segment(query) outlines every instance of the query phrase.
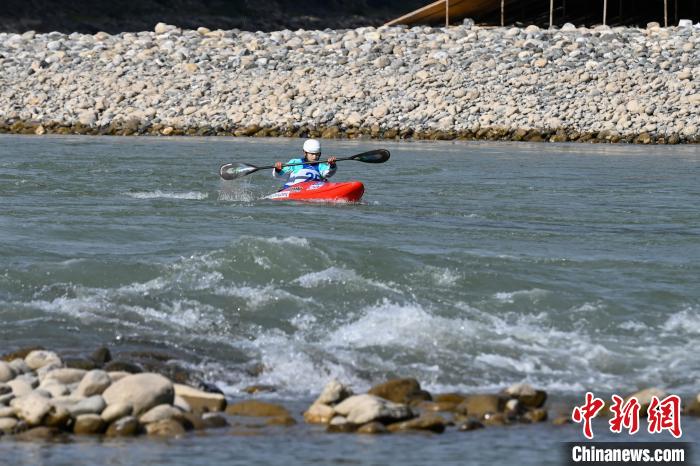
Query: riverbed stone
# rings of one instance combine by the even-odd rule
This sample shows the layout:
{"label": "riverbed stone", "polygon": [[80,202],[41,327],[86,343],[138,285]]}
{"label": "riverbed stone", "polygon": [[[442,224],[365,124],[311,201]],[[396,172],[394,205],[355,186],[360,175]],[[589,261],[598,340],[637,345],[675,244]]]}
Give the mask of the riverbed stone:
{"label": "riverbed stone", "polygon": [[230,404],[225,410],[226,414],[238,416],[262,417],[285,416],[289,416],[290,414],[288,410],[282,406],[277,404],[256,400],[246,400]]}
{"label": "riverbed stone", "polygon": [[99,415],[95,414],[82,414],[77,416],[75,422],[73,430],[76,434],[90,435],[102,433],[106,427],[105,423]]}
{"label": "riverbed stone", "polygon": [[220,393],[213,393],[207,392],[182,384],[174,384],[175,394],[185,400],[192,410],[199,412],[214,412],[226,410],[226,399],[224,395]]}
{"label": "riverbed stone", "polygon": [[401,422],[390,424],[386,428],[391,432],[415,430],[420,430],[429,431],[437,433],[442,433],[445,429],[448,421],[436,413],[426,413],[416,418]]}
{"label": "riverbed stone", "polygon": [[543,390],[537,390],[528,384],[516,384],[507,388],[504,392],[506,395],[516,399],[526,407],[531,408],[540,408],[545,404],[547,397],[547,393]]}
{"label": "riverbed stone", "polygon": [[73,416],[79,416],[85,414],[93,414],[100,415],[107,405],[102,396],[98,395],[96,395],[82,399],[71,406],[66,406]]}
{"label": "riverbed stone", "polygon": [[141,428],[141,426],[137,418],[133,416],[125,416],[111,423],[104,434],[108,437],[123,437],[134,436],[138,434]]}
{"label": "riverbed stone", "polygon": [[395,422],[412,418],[414,415],[409,407],[405,405],[391,402],[383,398],[369,394],[355,395],[348,398],[333,408],[337,414],[345,416],[349,422],[359,425],[374,421],[386,423]]}
{"label": "riverbed stone", "polygon": [[314,402],[303,414],[304,419],[307,423],[322,424],[328,424],[335,414],[335,412],[333,408],[325,404]]}
{"label": "riverbed stone", "polygon": [[455,410],[458,412],[478,418],[482,418],[488,414],[494,414],[503,412],[507,401],[507,398],[501,395],[495,394],[472,394],[470,395],[466,395],[464,401],[461,402]]}
{"label": "riverbed stone", "polygon": [[107,405],[119,403],[125,403],[130,404],[133,408],[133,414],[137,416],[145,412],[151,408],[160,404],[172,404],[174,397],[174,388],[172,383],[166,378],[158,374],[150,373],[141,373],[127,376],[114,383],[105,390],[102,395]]}
{"label": "riverbed stone", "polygon": [[139,417],[139,422],[142,424],[147,424],[163,420],[170,419],[180,420],[183,418],[182,411],[168,404],[163,404],[154,407]]}
{"label": "riverbed stone", "polygon": [[101,417],[108,425],[119,419],[123,417],[130,416],[133,410],[133,408],[130,404],[126,403],[116,403],[111,405],[106,406],[104,410],[101,413]]}
{"label": "riverbed stone", "polygon": [[12,400],[11,405],[15,410],[17,417],[27,422],[30,427],[40,425],[46,415],[52,407],[51,402],[46,398],[35,393],[30,393]]}
{"label": "riverbed stone", "polygon": [[16,375],[10,364],[4,361],[0,361],[0,383],[4,383],[9,381],[13,379]]}
{"label": "riverbed stone", "polygon": [[62,362],[60,358],[55,352],[43,350],[33,350],[24,358],[27,365],[31,370],[37,370],[50,364],[62,365]]}
{"label": "riverbed stone", "polygon": [[181,423],[171,419],[167,419],[145,425],[146,434],[153,436],[166,437],[179,437],[185,435],[186,432]]}
{"label": "riverbed stone", "polygon": [[66,385],[78,382],[83,378],[86,373],[85,370],[70,368],[57,368],[46,373],[42,379],[42,383],[52,380],[64,385]]}
{"label": "riverbed stone", "polygon": [[333,379],[327,383],[315,402],[319,404],[330,405],[338,403],[342,401],[353,394],[352,389],[344,385],[337,380]]}
{"label": "riverbed stone", "polygon": [[419,382],[415,379],[411,378],[406,378],[402,379],[393,379],[374,386],[367,393],[378,396],[393,402],[407,404],[415,400],[431,400],[432,398],[429,393],[421,389]]}
{"label": "riverbed stone", "polygon": [[85,373],[75,391],[75,395],[78,396],[87,397],[95,395],[100,395],[111,385],[112,381],[108,373],[102,370],[96,369]]}
{"label": "riverbed stone", "polygon": [[18,423],[18,419],[13,417],[0,417],[0,432],[5,433],[10,433],[14,430]]}

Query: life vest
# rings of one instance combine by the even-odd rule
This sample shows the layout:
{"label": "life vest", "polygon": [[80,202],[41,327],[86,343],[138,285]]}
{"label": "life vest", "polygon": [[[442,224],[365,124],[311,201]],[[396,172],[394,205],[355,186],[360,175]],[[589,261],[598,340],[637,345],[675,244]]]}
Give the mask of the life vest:
{"label": "life vest", "polygon": [[303,165],[299,165],[283,167],[280,173],[273,169],[273,176],[277,178],[280,177],[289,177],[284,186],[286,188],[300,182],[311,181],[322,181],[334,175],[336,171],[336,167],[331,167],[328,163],[314,164],[304,163],[304,159],[299,158],[289,160],[286,164],[292,164],[303,163]]}

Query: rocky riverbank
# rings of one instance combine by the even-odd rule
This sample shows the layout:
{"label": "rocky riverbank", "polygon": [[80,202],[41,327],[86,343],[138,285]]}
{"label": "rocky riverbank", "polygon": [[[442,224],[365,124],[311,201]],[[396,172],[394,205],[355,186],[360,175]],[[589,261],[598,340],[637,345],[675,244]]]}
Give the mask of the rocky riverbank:
{"label": "rocky riverbank", "polygon": [[566,24],[561,29],[476,27],[468,21],[464,25],[447,28],[364,28],[348,30],[258,32],[185,30],[159,23],[152,32],[89,35],[52,33],[0,34],[0,132],[36,134],[199,135],[445,139],[663,143],[687,143],[700,141],[700,95],[696,90],[700,72],[700,29],[689,24],[667,29],[651,23],[646,29],[597,27],[591,30]]}
{"label": "rocky riverbank", "polygon": [[[486,427],[548,422],[558,425],[570,423],[570,407],[560,401],[558,416],[545,391],[536,389],[526,384],[516,384],[496,393],[452,393],[432,394],[422,388],[417,380],[411,378],[393,379],[374,386],[366,393],[354,394],[352,388],[334,380],[330,381],[304,413],[293,413],[283,405],[253,399],[231,402],[214,386],[200,382],[197,387],[174,382],[162,373],[173,375],[167,363],[160,364],[158,372],[143,372],[142,364],[122,360],[113,362],[108,348],[102,348],[87,358],[62,358],[55,352],[38,349],[28,349],[4,355],[0,360],[0,435],[19,440],[65,439],[71,435],[101,435],[107,437],[129,437],[144,434],[160,437],[178,437],[197,430],[232,427],[231,433],[242,434],[251,429],[259,433],[266,428],[290,428],[303,419],[306,423],[320,425],[329,433],[379,434],[415,431],[443,432],[447,429],[469,431]],[[663,390],[653,388],[634,393],[644,413],[654,396],[660,399],[667,395]],[[700,403],[696,397],[687,404],[685,414],[700,415]],[[252,386],[247,391],[252,394],[275,387]]]}

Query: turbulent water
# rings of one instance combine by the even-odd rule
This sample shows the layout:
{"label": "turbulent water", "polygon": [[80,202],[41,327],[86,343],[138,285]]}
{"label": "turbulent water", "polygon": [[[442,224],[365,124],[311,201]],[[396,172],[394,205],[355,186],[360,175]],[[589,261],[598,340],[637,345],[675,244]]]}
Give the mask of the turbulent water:
{"label": "turbulent water", "polygon": [[242,160],[261,166],[298,155],[300,140],[187,139],[5,136],[0,138],[0,317],[1,350],[37,344],[62,351],[88,352],[104,343],[116,352],[146,348],[169,352],[234,396],[251,383],[275,385],[284,396],[309,396],[333,376],[362,389],[389,376],[416,376],[430,391],[492,389],[524,380],[555,393],[578,394],[585,389],[625,391],[651,385],[687,392],[697,391],[698,358],[691,357],[700,342],[700,184],[700,150],[694,147],[649,147],[534,144],[325,142],[325,154],[348,155],[377,147],[390,148],[393,157],[383,166],[342,161],[335,180],[360,179],[367,189],[361,205],[307,205],[260,200],[277,187],[267,170],[233,182],[217,178],[219,163]]}

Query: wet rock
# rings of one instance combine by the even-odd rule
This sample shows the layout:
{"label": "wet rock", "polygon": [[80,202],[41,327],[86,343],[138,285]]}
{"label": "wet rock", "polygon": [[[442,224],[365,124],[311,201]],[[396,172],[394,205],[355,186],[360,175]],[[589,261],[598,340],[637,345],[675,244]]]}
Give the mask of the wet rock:
{"label": "wet rock", "polygon": [[465,399],[467,395],[456,393],[448,393],[444,394],[439,394],[435,395],[433,400],[437,403],[448,403],[452,404],[457,405],[461,404]]}
{"label": "wet rock", "polygon": [[542,408],[536,408],[528,411],[522,416],[525,421],[534,423],[543,422],[547,420],[548,416],[547,410]]}
{"label": "wet rock", "polygon": [[106,364],[112,360],[112,356],[110,350],[105,347],[100,347],[89,357],[98,367],[102,367]]}
{"label": "wet rock", "polygon": [[12,390],[12,394],[17,398],[25,396],[29,394],[33,391],[36,384],[32,383],[31,379],[18,377],[6,383]]}
{"label": "wet rock", "polygon": [[223,411],[226,407],[226,400],[224,394],[206,392],[195,388],[180,384],[174,384],[175,394],[184,399],[193,410],[199,412],[206,412]]}
{"label": "wet rock", "polygon": [[335,379],[328,382],[315,402],[319,404],[330,405],[338,403],[342,401],[353,394],[352,390]]}
{"label": "wet rock", "polygon": [[102,433],[106,427],[105,423],[99,415],[95,414],[82,414],[77,416],[75,422],[73,430],[75,434],[84,435],[92,435]]}
{"label": "wet rock", "polygon": [[123,403],[130,404],[133,408],[133,413],[137,416],[145,412],[151,408],[160,404],[172,404],[174,397],[174,388],[172,383],[167,379],[161,375],[150,373],[144,373],[142,374],[135,374],[125,377],[114,383],[104,391],[102,396],[108,405],[119,403]]}
{"label": "wet rock", "polygon": [[66,430],[73,420],[70,412],[65,407],[59,406],[52,406],[43,421],[44,425],[48,427],[54,427],[59,429]]}
{"label": "wet rock", "polygon": [[334,409],[328,405],[315,402],[317,403],[312,404],[306,412],[304,412],[304,420],[308,423],[322,424],[326,424],[330,422],[335,413]]}
{"label": "wet rock", "polygon": [[485,426],[502,426],[508,424],[508,419],[504,413],[490,413],[490,412],[483,415],[482,422]]}
{"label": "wet rock", "polygon": [[130,404],[126,403],[116,403],[106,407],[102,412],[101,416],[105,423],[110,424],[119,419],[123,417],[131,416],[133,408]]}
{"label": "wet rock", "polygon": [[266,422],[267,425],[286,426],[291,426],[297,423],[295,419],[291,416],[275,416],[267,419]]}
{"label": "wet rock", "polygon": [[515,398],[527,408],[541,408],[545,404],[547,397],[547,393],[542,390],[537,390],[527,384],[517,384],[508,388],[504,391],[507,396]]}
{"label": "wet rock", "polygon": [[33,351],[40,350],[44,350],[44,348],[39,346],[28,347],[19,349],[15,351],[3,354],[0,358],[1,359],[6,362],[11,362],[15,360],[19,359],[23,361],[27,355]]}
{"label": "wet rock", "polygon": [[238,416],[263,417],[286,416],[291,416],[287,409],[282,406],[272,403],[255,400],[247,400],[231,404],[225,410],[226,414]]}
{"label": "wet rock", "polygon": [[[85,371],[88,371],[96,368],[97,366],[94,361],[84,358],[64,358],[64,363],[67,368],[76,369],[81,369]],[[45,129],[43,132],[45,133]]]}
{"label": "wet rock", "polygon": [[30,427],[40,425],[52,406],[52,405],[48,399],[35,393],[30,393],[26,395],[16,398],[11,402],[11,406],[15,409],[17,417],[27,422]]}
{"label": "wet rock", "polygon": [[62,436],[61,432],[58,429],[50,427],[40,426],[39,427],[29,428],[31,429],[21,432],[14,436],[14,440],[21,441],[28,441],[28,442],[53,440]]}
{"label": "wet rock", "polygon": [[151,436],[168,437],[177,437],[185,435],[186,432],[182,424],[172,419],[168,419],[149,424],[145,426],[146,433]]}
{"label": "wet rock", "polygon": [[426,413],[414,419],[388,425],[387,428],[390,432],[413,430],[420,430],[429,431],[437,433],[443,433],[446,427],[447,421],[439,415],[432,413]]}
{"label": "wet rock", "polygon": [[[210,413],[204,413],[201,417],[202,428],[218,428],[225,427],[229,425],[226,419],[222,415],[217,413],[212,412]],[[272,419],[279,419],[277,418],[269,418]],[[197,427],[192,423],[195,428]]]}
{"label": "wet rock", "polygon": [[67,408],[71,413],[72,416],[76,417],[85,414],[93,414],[100,415],[107,405],[105,401],[101,395],[95,395],[88,398],[82,399],[73,405],[71,406],[67,406]]}
{"label": "wet rock", "polygon": [[404,379],[394,379],[372,387],[367,394],[375,395],[393,402],[407,404],[414,400],[431,400],[432,398],[429,393],[421,389],[420,385],[416,379],[410,378]]}
{"label": "wet rock", "polygon": [[105,435],[108,437],[126,437],[138,435],[141,428],[141,426],[136,417],[131,416],[127,416],[117,420],[110,424],[106,431]]}
{"label": "wet rock", "polygon": [[460,423],[457,428],[460,431],[470,431],[480,429],[485,427],[483,423],[475,418],[471,417],[466,420]]}
{"label": "wet rock", "polygon": [[182,412],[178,409],[168,404],[163,404],[154,407],[139,417],[139,422],[142,424],[147,424],[169,419],[179,420],[183,419]]}
{"label": "wet rock", "polygon": [[50,364],[57,364],[58,366],[62,365],[62,362],[58,355],[55,352],[42,350],[35,350],[28,353],[24,360],[28,367],[32,370],[37,370],[41,368]]}
{"label": "wet rock", "polygon": [[246,387],[242,390],[248,394],[252,394],[266,392],[271,393],[269,392],[274,392],[278,389],[276,387],[269,385],[253,385]]}
{"label": "wet rock", "polygon": [[133,374],[143,373],[143,369],[140,365],[133,363],[125,361],[112,361],[104,365],[103,370],[107,372],[125,372]]}
{"label": "wet rock", "polygon": [[508,399],[500,395],[490,394],[474,394],[472,395],[466,395],[464,401],[461,402],[456,409],[456,411],[465,414],[479,418],[483,417],[487,414],[492,414],[504,412],[505,404]]}
{"label": "wet rock", "polygon": [[13,417],[0,417],[0,432],[6,434],[13,433],[19,421]]}
{"label": "wet rock", "polygon": [[59,368],[53,370],[49,372],[43,377],[42,382],[52,380],[64,385],[68,385],[73,383],[80,382],[85,375],[86,371],[80,369],[64,368]]}
{"label": "wet rock", "polygon": [[16,375],[26,374],[32,371],[23,359],[13,359],[9,363]]}
{"label": "wet rock", "polygon": [[0,361],[0,383],[4,383],[9,381],[13,379],[16,375],[13,369],[8,363],[4,361]]}
{"label": "wet rock", "polygon": [[101,394],[111,385],[112,381],[107,372],[97,369],[86,373],[80,380],[80,382],[75,392],[76,396],[88,397]]}
{"label": "wet rock", "polygon": [[359,427],[356,432],[360,434],[385,434],[390,432],[385,425],[379,422],[370,422]]}
{"label": "wet rock", "polygon": [[365,424],[369,422],[376,421],[387,423],[400,421],[412,418],[414,415],[408,406],[391,402],[385,399],[369,394],[351,396],[333,408],[335,412],[346,417],[348,421],[354,424]]}

